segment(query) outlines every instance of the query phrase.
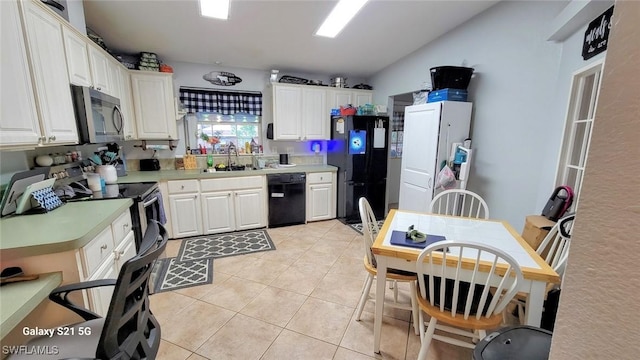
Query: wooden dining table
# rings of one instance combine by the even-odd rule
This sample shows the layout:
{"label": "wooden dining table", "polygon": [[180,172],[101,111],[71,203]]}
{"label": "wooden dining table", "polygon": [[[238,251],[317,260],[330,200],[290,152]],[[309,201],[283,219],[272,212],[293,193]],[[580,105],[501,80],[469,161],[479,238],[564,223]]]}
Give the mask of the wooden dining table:
{"label": "wooden dining table", "polygon": [[[528,244],[506,221],[478,219],[399,210],[391,210],[385,220],[383,225],[374,242],[372,250],[376,257],[377,269],[374,333],[374,352],[379,354],[387,269],[389,268],[415,272],[417,259],[422,249],[391,244],[391,238],[394,231],[406,232],[411,224],[417,230],[428,235],[435,235],[443,237],[447,240],[466,241],[489,245],[501,250],[512,256],[521,267],[524,279],[519,291],[527,294],[526,305],[525,324],[539,327],[548,283],[560,283],[560,277]],[[463,258],[463,267],[467,261],[470,266],[476,262],[475,258]]]}

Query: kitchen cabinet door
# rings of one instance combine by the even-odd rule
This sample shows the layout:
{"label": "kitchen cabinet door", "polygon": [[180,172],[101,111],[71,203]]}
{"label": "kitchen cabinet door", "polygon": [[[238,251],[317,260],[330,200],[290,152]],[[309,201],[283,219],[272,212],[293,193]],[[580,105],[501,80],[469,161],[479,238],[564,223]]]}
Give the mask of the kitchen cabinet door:
{"label": "kitchen cabinet door", "polygon": [[69,83],[80,86],[92,86],[91,72],[89,62],[87,47],[87,39],[82,37],[67,26],[63,26],[63,33],[68,72],[69,76]]}
{"label": "kitchen cabinet door", "polygon": [[[90,310],[103,317],[107,314],[114,288],[113,286],[104,286],[86,290],[88,293]],[[118,279],[119,269],[116,266],[114,254],[111,254],[93,274],[87,281],[106,279]]]}
{"label": "kitchen cabinet door", "polygon": [[114,96],[114,88],[111,83],[110,66],[107,56],[103,53],[95,46],[89,45],[88,50],[93,86],[97,90],[106,94]]}
{"label": "kitchen cabinet door", "polygon": [[123,241],[118,245],[114,251],[115,256],[115,260],[116,270],[118,275],[123,264],[128,260],[132,258],[136,255],[135,235],[134,235],[133,231],[130,231]]}
{"label": "kitchen cabinet door", "polygon": [[199,198],[199,194],[181,194],[177,195],[169,195],[171,220],[174,238],[177,238],[202,235],[201,224],[201,208]]}
{"label": "kitchen cabinet door", "polygon": [[224,191],[222,192],[202,193],[201,196],[203,215],[203,230],[204,234],[210,234],[234,231],[236,228],[233,195],[232,191]]}
{"label": "kitchen cabinet door", "polygon": [[132,90],[132,96],[138,139],[177,139],[177,130],[175,116],[172,76],[171,73],[158,73],[139,71],[131,71],[130,74]]}
{"label": "kitchen cabinet door", "polygon": [[362,106],[366,104],[372,104],[372,95],[373,95],[371,91],[354,91],[352,97],[353,95],[353,104],[351,104],[355,107]]}
{"label": "kitchen cabinet door", "polygon": [[133,140],[137,139],[135,119],[132,100],[132,94],[131,81],[128,70],[122,66],[117,67],[120,79],[120,103],[122,114],[124,119],[123,132],[126,140]]}
{"label": "kitchen cabinet door", "polygon": [[353,104],[353,91],[348,89],[341,89],[329,89],[330,104],[330,108],[336,108],[345,107],[349,104]]}
{"label": "kitchen cabinet door", "polygon": [[22,26],[17,1],[0,1],[0,41],[0,45],[2,73],[1,89],[2,95],[2,106],[0,106],[0,146],[13,145],[37,145],[40,139],[41,133],[35,101],[25,44],[22,32]]}
{"label": "kitchen cabinet door", "polygon": [[59,21],[45,10],[40,3],[30,1],[21,3],[23,7],[23,16],[26,32],[27,43],[31,62],[31,73],[35,88],[36,100],[39,110],[41,130],[45,140],[40,142],[45,145],[58,145],[68,143],[77,143],[78,137],[66,63],[61,25]]}
{"label": "kitchen cabinet door", "polygon": [[329,139],[330,127],[330,122],[329,113],[327,110],[327,91],[323,88],[319,88],[310,87],[302,89],[302,114],[301,118],[302,122],[302,140],[322,140]]}
{"label": "kitchen cabinet door", "polygon": [[335,209],[335,205],[332,207],[333,201],[332,202],[333,188],[332,184],[315,184],[308,186],[309,195],[308,196],[308,202],[307,221],[315,221],[329,219],[333,218],[332,213],[332,209]]}
{"label": "kitchen cabinet door", "polygon": [[299,86],[273,84],[273,112],[274,134],[274,140],[301,140],[302,97],[302,88]]}
{"label": "kitchen cabinet door", "polygon": [[257,228],[266,226],[266,213],[263,205],[264,203],[264,193],[262,189],[250,189],[246,190],[239,190],[234,192],[234,199],[236,222],[236,230],[241,230]]}

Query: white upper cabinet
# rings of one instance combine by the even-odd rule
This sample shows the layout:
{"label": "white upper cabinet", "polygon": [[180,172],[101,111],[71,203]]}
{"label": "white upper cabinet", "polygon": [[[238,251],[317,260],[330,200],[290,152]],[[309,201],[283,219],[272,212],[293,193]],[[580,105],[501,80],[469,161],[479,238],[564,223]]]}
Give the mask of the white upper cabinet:
{"label": "white upper cabinet", "polygon": [[302,91],[301,87],[297,86],[273,84],[273,110],[274,132],[274,140],[300,140],[301,134],[300,127],[301,129],[302,105]]}
{"label": "white upper cabinet", "polygon": [[329,139],[330,127],[330,107],[327,100],[329,92],[326,88],[306,85],[277,84],[273,84],[273,102],[274,140],[320,140]]}
{"label": "white upper cabinet", "polygon": [[137,128],[137,137],[140,139],[177,139],[177,130],[175,116],[172,75],[171,73],[152,72],[142,71],[130,71],[133,105],[135,116],[135,121]]}
{"label": "white upper cabinet", "polygon": [[370,90],[358,90],[354,89],[334,88],[329,88],[329,102],[330,108],[340,108],[340,106],[345,107],[350,104],[355,107],[361,106],[367,104],[371,104],[372,102],[373,92]]}
{"label": "white upper cabinet", "polygon": [[69,83],[80,86],[92,86],[91,73],[87,49],[87,39],[76,33],[67,26],[63,27],[63,32],[69,80]]}
{"label": "white upper cabinet", "polygon": [[1,86],[2,98],[2,106],[0,106],[0,146],[11,145],[36,145],[41,137],[40,127],[36,110],[35,101],[22,31],[17,1],[0,1],[0,45],[2,76]]}
{"label": "white upper cabinet", "polygon": [[301,140],[329,139],[330,128],[329,113],[327,103],[327,93],[325,89],[310,86],[302,89],[302,125]]}
{"label": "white upper cabinet", "polygon": [[113,96],[114,87],[111,82],[111,77],[110,72],[111,72],[109,60],[106,55],[97,48],[92,46],[89,46],[88,50],[93,86],[96,90]]}
{"label": "white upper cabinet", "polygon": [[118,66],[117,70],[119,74],[120,84],[120,97],[119,95],[121,109],[124,120],[123,132],[126,140],[132,140],[137,139],[136,127],[131,92],[132,92],[130,75],[128,70],[123,66]]}
{"label": "white upper cabinet", "polygon": [[44,137],[40,144],[54,144],[77,143],[78,139],[65,56],[61,24],[57,19],[36,2],[21,2],[23,9],[23,18],[26,31],[27,47],[30,55],[32,80],[35,86],[36,100],[39,111],[42,136]]}
{"label": "white upper cabinet", "polygon": [[354,90],[352,94],[353,98],[353,102],[352,105],[356,107],[361,106],[368,104],[372,104],[372,91],[364,90]]}

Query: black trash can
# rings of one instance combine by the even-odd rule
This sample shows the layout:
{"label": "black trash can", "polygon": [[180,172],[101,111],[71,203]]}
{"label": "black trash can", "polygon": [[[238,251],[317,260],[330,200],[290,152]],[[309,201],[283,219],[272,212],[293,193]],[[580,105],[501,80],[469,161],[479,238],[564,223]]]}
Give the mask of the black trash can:
{"label": "black trash can", "polygon": [[547,360],[549,356],[552,333],[547,330],[530,326],[513,326],[503,328],[488,335],[476,345],[473,354],[473,360],[509,360],[513,359],[524,360]]}

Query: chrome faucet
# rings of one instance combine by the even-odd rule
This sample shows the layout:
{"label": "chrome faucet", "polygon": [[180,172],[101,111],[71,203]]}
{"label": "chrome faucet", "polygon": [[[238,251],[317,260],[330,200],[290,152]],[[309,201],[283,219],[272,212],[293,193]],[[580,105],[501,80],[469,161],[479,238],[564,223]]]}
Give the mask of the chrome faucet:
{"label": "chrome faucet", "polygon": [[236,147],[231,141],[227,147],[227,156],[228,158],[227,163],[227,167],[230,171],[231,167],[231,151],[233,150],[234,153],[236,158],[234,164],[237,164],[238,162],[238,153]]}

